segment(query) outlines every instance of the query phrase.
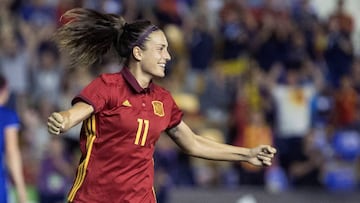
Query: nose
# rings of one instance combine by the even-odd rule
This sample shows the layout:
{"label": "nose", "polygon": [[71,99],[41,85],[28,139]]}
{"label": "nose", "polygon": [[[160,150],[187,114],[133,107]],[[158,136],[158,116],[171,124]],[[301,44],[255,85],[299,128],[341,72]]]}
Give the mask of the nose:
{"label": "nose", "polygon": [[165,52],[165,56],[164,57],[166,61],[170,61],[171,60],[171,56],[169,52],[168,51],[167,49]]}

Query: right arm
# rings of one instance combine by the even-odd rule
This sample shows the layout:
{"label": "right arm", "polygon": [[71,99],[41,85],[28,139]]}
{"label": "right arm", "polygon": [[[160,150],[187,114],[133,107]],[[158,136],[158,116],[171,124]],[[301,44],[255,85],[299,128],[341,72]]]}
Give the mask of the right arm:
{"label": "right arm", "polygon": [[49,116],[47,126],[48,124],[48,129],[49,133],[56,135],[58,135],[61,133],[65,132],[74,126],[81,122],[87,118],[94,112],[94,108],[90,105],[86,103],[82,102],[78,102],[68,110],[59,112],[55,112],[53,113]]}
{"label": "right arm", "polygon": [[185,122],[181,121],[178,125],[167,131],[168,134],[181,149],[186,153],[191,156],[210,160],[227,161],[246,161],[256,166],[262,166],[264,165],[269,166],[272,164],[272,160],[276,152],[276,149],[268,145],[260,145],[256,147],[252,148],[247,148],[235,146],[219,143],[210,139],[200,136],[194,133]]}

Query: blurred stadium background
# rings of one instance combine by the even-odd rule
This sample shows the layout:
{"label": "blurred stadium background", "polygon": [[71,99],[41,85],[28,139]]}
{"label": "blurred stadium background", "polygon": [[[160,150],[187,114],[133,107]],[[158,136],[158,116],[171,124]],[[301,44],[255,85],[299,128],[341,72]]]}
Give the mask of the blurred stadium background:
{"label": "blurred stadium background", "polygon": [[263,142],[278,146],[279,152],[273,166],[265,169],[255,168],[243,163],[213,162],[191,158],[181,153],[166,135],[160,137],[155,154],[156,180],[155,185],[159,203],[199,203],[314,202],[359,202],[360,148],[360,107],[359,103],[360,85],[360,1],[354,0],[122,0],[0,0],[0,70],[8,79],[11,90],[11,99],[7,105],[19,113],[22,122],[21,137],[21,148],[24,161],[24,171],[31,201],[37,203],[40,196],[65,196],[71,184],[79,154],[77,147],[79,126],[71,130],[62,138],[51,137],[47,132],[46,121],[50,112],[69,107],[71,99],[94,77],[103,72],[115,72],[121,69],[113,58],[108,57],[90,67],[68,68],[66,58],[59,55],[59,50],[50,40],[53,32],[60,25],[59,18],[66,10],[76,7],[85,7],[123,15],[128,22],[142,17],[149,19],[163,29],[168,37],[173,60],[168,64],[167,78],[157,81],[171,91],[178,104],[185,112],[184,120],[199,134],[219,141],[241,146],[251,147]]}

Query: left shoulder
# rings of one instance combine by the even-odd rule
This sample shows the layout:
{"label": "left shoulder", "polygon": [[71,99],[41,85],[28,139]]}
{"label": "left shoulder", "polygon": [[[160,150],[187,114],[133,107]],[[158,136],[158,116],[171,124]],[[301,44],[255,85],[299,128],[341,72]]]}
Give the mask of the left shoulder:
{"label": "left shoulder", "polygon": [[4,115],[3,117],[13,116],[17,116],[16,112],[14,112],[16,111],[9,108],[2,106],[0,106],[0,111],[2,115]]}
{"label": "left shoulder", "polygon": [[6,123],[5,124],[6,126],[13,125],[18,125],[19,123],[19,119],[17,114],[16,111],[6,107],[0,106],[0,114],[2,115],[0,120],[1,120]]}

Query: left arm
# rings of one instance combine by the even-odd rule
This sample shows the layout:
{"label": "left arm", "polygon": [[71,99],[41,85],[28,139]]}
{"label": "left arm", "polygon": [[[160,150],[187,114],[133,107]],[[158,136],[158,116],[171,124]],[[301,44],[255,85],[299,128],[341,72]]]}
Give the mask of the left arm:
{"label": "left arm", "polygon": [[9,127],[5,129],[5,130],[6,154],[6,159],[10,174],[14,182],[15,187],[18,194],[18,201],[21,203],[25,203],[27,198],[26,189],[22,168],[22,163],[20,151],[18,144],[18,129],[15,127]]}
{"label": "left arm", "polygon": [[275,153],[276,153],[276,149],[270,146],[266,145],[261,145],[257,147],[253,148],[248,148],[238,147],[226,144],[219,143],[195,134],[188,126],[187,124],[181,121],[179,125],[167,131],[169,135],[174,141],[183,151],[191,156],[207,159],[215,160],[230,161],[246,161],[252,164],[257,166],[266,165],[270,166]]}

